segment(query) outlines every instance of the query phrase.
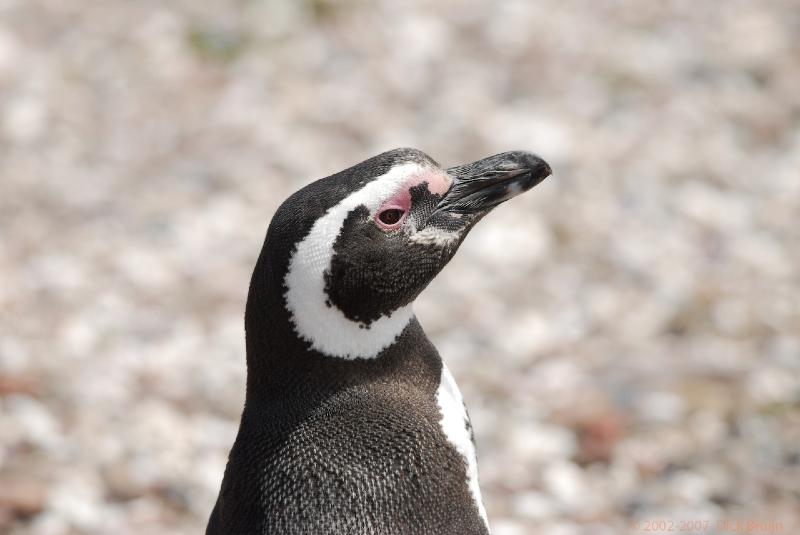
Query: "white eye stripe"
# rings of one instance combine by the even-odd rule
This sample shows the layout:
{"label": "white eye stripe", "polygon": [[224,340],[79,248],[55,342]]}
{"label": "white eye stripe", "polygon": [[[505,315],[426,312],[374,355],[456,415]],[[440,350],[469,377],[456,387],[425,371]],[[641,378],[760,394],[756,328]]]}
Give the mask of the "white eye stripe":
{"label": "white eye stripe", "polygon": [[329,356],[351,359],[358,358],[373,358],[392,343],[407,325],[414,315],[410,304],[372,322],[367,330],[360,323],[350,320],[336,307],[328,304],[325,289],[324,273],[330,267],[333,254],[333,245],[348,214],[359,205],[365,205],[373,217],[383,201],[393,195],[415,175],[426,170],[417,163],[406,163],[394,167],[385,174],[367,183],[364,187],[345,198],[314,223],[310,232],[298,245],[289,262],[289,268],[284,280],[286,288],[285,301],[297,334],[311,344],[312,348]]}

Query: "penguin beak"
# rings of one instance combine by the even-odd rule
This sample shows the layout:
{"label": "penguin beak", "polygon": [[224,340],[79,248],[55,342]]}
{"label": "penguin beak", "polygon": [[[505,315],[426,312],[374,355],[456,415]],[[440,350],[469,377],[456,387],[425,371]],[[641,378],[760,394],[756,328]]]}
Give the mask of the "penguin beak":
{"label": "penguin beak", "polygon": [[499,154],[471,163],[446,169],[453,181],[451,187],[439,203],[436,209],[460,214],[483,213],[487,212],[496,206],[530,189],[552,174],[550,166],[543,160],[534,154],[526,151],[513,151]]}

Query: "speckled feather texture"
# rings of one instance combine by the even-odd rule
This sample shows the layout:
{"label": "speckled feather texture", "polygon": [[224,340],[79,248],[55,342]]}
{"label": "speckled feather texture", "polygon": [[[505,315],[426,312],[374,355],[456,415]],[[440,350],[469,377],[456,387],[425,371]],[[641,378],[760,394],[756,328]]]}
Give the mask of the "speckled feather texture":
{"label": "speckled feather texture", "polygon": [[[484,534],[488,532],[468,488],[465,458],[448,442],[440,424],[442,417],[435,399],[442,364],[434,348],[428,343],[415,320],[392,348],[373,361],[329,361],[323,356],[311,356],[304,367],[312,377],[303,384],[291,384],[282,399],[248,400],[239,433],[226,472],[225,481],[207,531],[208,535],[268,533],[299,534]],[[324,368],[326,372],[312,372],[312,368]]]}
{"label": "speckled feather texture", "polygon": [[[454,199],[447,196],[459,179],[453,170],[444,170],[425,154],[411,149],[397,149],[309,185],[287,199],[274,216],[251,280],[245,319],[248,373],[246,400],[238,435],[231,451],[220,493],[208,524],[207,535],[260,534],[486,535],[490,532],[478,485],[477,464],[470,423],[458,387],[411,311],[412,302],[455,253],[471,226],[488,211],[469,213],[440,208]],[[509,153],[484,160],[488,164],[468,167],[460,179],[470,181],[470,203],[476,203],[475,184],[487,171],[494,178],[498,162],[514,166],[520,157],[527,166],[541,161],[528,153]],[[404,206],[403,219],[394,226],[383,225],[376,219],[384,206]],[[492,195],[501,196],[508,184],[491,179]],[[531,187],[535,176],[530,172],[524,187]]]}

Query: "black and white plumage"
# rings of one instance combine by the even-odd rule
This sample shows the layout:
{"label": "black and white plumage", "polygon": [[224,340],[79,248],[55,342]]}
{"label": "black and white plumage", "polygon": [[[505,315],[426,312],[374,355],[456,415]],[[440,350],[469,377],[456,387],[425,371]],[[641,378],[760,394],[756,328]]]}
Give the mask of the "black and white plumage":
{"label": "black and white plumage", "polygon": [[274,215],[251,280],[245,317],[248,373],[245,407],[219,495],[207,528],[207,535],[298,534],[488,534],[488,523],[481,499],[470,424],[457,385],[413,314],[411,303],[452,257],[472,226],[496,205],[534,186],[551,173],[547,163],[528,152],[508,152],[455,168],[443,169],[422,151],[397,148],[311,184],[289,197]]}

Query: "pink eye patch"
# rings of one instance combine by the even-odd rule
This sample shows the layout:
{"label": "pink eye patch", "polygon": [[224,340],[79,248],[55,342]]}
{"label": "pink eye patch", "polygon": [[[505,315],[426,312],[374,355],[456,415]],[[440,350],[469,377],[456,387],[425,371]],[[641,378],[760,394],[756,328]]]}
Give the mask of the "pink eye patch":
{"label": "pink eye patch", "polygon": [[385,230],[394,230],[400,227],[406,219],[411,206],[411,196],[408,188],[405,186],[393,196],[384,202],[376,212],[375,216],[375,220],[379,227]]}
{"label": "pink eye patch", "polygon": [[442,195],[449,189],[452,179],[444,173],[424,173],[413,177],[400,188],[396,194],[383,202],[375,214],[375,222],[381,228],[388,231],[395,230],[403,225],[411,208],[411,198],[410,189],[422,183],[427,181],[429,191],[435,194]]}

